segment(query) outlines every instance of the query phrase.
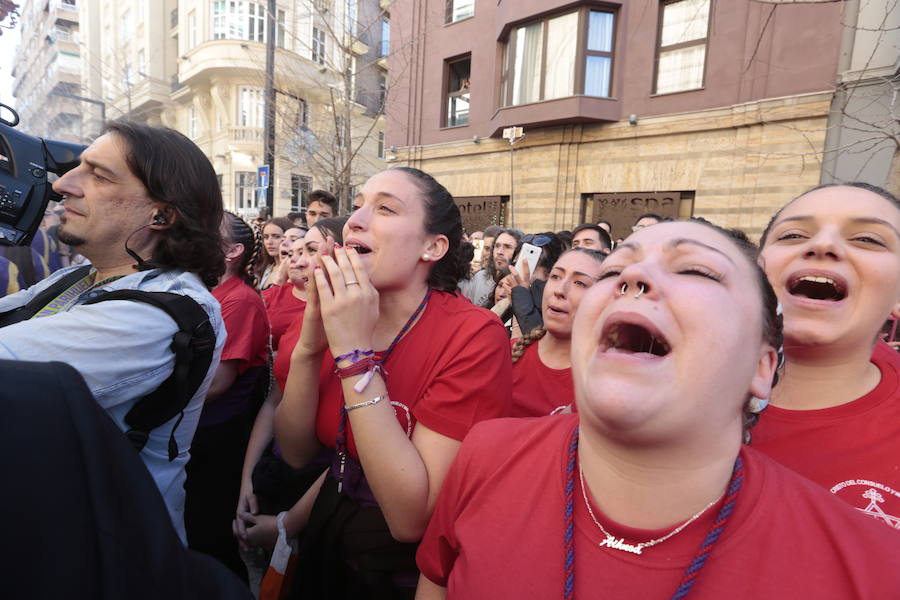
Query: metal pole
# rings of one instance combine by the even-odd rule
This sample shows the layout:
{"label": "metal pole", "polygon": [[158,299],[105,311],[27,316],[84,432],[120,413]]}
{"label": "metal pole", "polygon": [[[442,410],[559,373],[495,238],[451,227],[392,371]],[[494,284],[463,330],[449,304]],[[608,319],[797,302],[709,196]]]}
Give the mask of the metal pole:
{"label": "metal pole", "polygon": [[274,216],[274,194],[276,175],[274,152],[275,142],[275,99],[274,70],[276,26],[276,0],[268,0],[266,48],[266,77],[264,115],[264,163],[269,166],[269,176],[268,187],[266,191],[266,202],[270,216]]}

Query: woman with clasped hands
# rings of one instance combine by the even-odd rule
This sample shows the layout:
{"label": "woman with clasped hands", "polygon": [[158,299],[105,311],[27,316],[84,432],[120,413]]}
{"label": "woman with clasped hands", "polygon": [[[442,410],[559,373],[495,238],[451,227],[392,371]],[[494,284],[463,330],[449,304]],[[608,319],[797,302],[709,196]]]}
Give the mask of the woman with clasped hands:
{"label": "woman with clasped hands", "polygon": [[448,191],[430,176],[412,168],[395,168],[372,176],[363,187],[344,230],[344,246],[322,252],[309,289],[301,336],[295,348],[283,398],[276,416],[276,436],[286,461],[298,467],[313,457],[322,443],[335,449],[335,459],[321,480],[284,519],[287,533],[303,533],[298,580],[304,598],[412,598],[416,586],[415,548],[424,531],[446,473],[466,433],[478,421],[509,414],[511,374],[508,338],[496,316],[455,295],[458,280],[466,275],[472,247],[463,243],[460,213]]}
{"label": "woman with clasped hands", "polygon": [[826,491],[743,444],[754,413],[770,395],[782,336],[775,294],[755,260],[755,248],[707,222],[664,222],[635,232],[604,261],[598,279],[581,301],[573,327],[571,360],[578,414],[531,419],[501,419],[477,426],[467,438],[445,480],[441,496],[417,556],[422,573],[417,598],[513,599],[526,598],[699,598],[710,599],[811,598],[831,600],[896,598],[900,589],[900,535],[849,508]]}

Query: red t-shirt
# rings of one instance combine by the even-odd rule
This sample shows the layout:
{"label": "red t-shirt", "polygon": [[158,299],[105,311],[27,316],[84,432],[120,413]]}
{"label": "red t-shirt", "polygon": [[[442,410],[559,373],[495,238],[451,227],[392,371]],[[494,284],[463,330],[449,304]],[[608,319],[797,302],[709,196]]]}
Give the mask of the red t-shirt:
{"label": "red t-shirt", "polygon": [[217,299],[221,306],[222,317],[227,334],[227,338],[221,356],[221,360],[239,360],[239,375],[251,367],[266,365],[268,356],[269,325],[264,304],[257,291],[247,285],[238,277],[233,276],[212,290],[212,295]]}
{"label": "red t-shirt", "polygon": [[[398,419],[404,427],[408,427],[407,410],[412,414],[413,424],[419,420],[429,428],[450,438],[462,440],[475,422],[509,415],[511,399],[511,360],[508,337],[499,319],[491,312],[472,305],[467,299],[448,293],[435,291],[421,317],[397,345],[385,364],[387,389]],[[326,353],[320,376],[320,398],[316,424],[318,438],[326,446],[334,448],[343,400],[341,380],[334,372],[335,363],[331,355]],[[353,458],[358,459],[354,440],[348,422],[348,449]]]}
{"label": "red t-shirt", "polygon": [[[480,424],[468,435],[443,485],[437,506],[417,554],[417,565],[428,579],[448,588],[447,598],[483,599],[562,598],[564,587],[565,561],[565,467],[568,443],[578,415],[565,415],[535,419],[502,419]],[[741,451],[745,466],[744,481],[733,512],[691,591],[690,598],[740,600],[814,598],[818,600],[875,599],[897,598],[900,587],[900,537],[835,500],[819,487],[746,446]],[[673,537],[636,555],[597,545],[604,537],[587,512],[575,475],[575,597],[614,597],[632,600],[657,600],[671,597],[721,507],[721,501]],[[661,537],[669,530],[637,530],[612,523],[594,505],[594,514],[614,536],[633,542]]]}
{"label": "red t-shirt", "polygon": [[266,289],[262,293],[271,329],[272,343],[273,350],[278,348],[281,337],[286,331],[298,318],[302,319],[302,314],[307,303],[293,295],[294,286],[291,281],[279,286],[272,286]]}
{"label": "red t-shirt", "polygon": [[518,417],[543,416],[570,405],[574,405],[574,387],[570,368],[560,369],[551,369],[541,361],[538,349],[539,341],[531,344],[520,358],[512,367],[513,386],[512,393],[513,400],[511,416]]}
{"label": "red t-shirt", "polygon": [[758,425],[751,430],[753,447],[826,488],[843,500],[878,521],[900,530],[900,355],[884,343],[878,342],[871,360],[881,371],[881,381],[871,392],[851,402],[838,406],[815,410],[792,410],[770,406],[763,412]]}
{"label": "red t-shirt", "polygon": [[273,374],[282,392],[283,392],[289,372],[291,355],[296,344],[300,337],[306,304],[304,303],[299,312],[295,314],[293,322],[282,335],[276,349],[277,350],[273,364]]}

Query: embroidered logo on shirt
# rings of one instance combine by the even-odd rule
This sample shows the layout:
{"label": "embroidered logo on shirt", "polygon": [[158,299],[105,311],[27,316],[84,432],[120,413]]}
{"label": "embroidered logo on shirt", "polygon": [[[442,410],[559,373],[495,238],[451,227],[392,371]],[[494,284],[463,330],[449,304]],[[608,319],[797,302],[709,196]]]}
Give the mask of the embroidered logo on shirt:
{"label": "embroidered logo on shirt", "polygon": [[840,496],[846,500],[853,500],[849,503],[859,511],[880,521],[895,529],[900,530],[900,518],[886,512],[882,506],[886,501],[885,494],[891,495],[900,500],[900,493],[886,485],[868,480],[857,479],[844,481],[832,487],[829,491],[836,495],[843,490],[847,490]]}

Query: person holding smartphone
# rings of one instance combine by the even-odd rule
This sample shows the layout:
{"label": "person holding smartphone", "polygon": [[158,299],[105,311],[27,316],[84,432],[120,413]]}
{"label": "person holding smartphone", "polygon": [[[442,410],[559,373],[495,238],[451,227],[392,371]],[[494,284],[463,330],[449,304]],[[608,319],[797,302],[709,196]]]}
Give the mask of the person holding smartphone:
{"label": "person holding smartphone", "polygon": [[527,260],[516,261],[517,267],[510,266],[508,274],[501,282],[509,291],[515,316],[523,336],[544,324],[541,310],[544,288],[551,268],[565,250],[562,240],[553,231],[526,235],[522,240],[522,244],[516,259],[522,257],[523,253],[539,253],[539,258],[534,262],[535,266],[533,272]]}

